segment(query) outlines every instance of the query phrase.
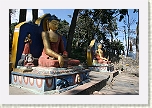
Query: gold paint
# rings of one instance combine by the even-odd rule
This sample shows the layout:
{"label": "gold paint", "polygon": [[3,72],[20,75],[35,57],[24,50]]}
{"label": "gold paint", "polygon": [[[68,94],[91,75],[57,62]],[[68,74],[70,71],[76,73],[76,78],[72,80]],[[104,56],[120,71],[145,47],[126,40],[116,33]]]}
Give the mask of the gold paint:
{"label": "gold paint", "polygon": [[92,58],[91,49],[90,46],[87,50],[87,62],[88,66],[92,66]]}
{"label": "gold paint", "polygon": [[40,25],[40,24],[43,18],[44,20],[43,21],[43,29],[44,31],[48,31],[48,27],[47,23],[48,25],[47,20],[51,17],[47,17],[44,19],[44,17],[48,14],[45,14],[43,15],[36,20],[35,23],[35,24]]}
{"label": "gold paint", "polygon": [[[19,23],[19,24],[15,26],[13,37],[12,48],[11,54],[13,54],[11,56],[12,68],[15,68],[16,58],[17,51],[18,41],[19,34],[20,28],[25,22],[21,22],[23,23]],[[15,30],[18,29],[17,31]]]}
{"label": "gold paint", "polygon": [[91,49],[93,46],[95,42],[95,39],[93,39],[90,43],[89,48],[87,50],[87,62],[88,66],[92,66],[92,58]]}
{"label": "gold paint", "polygon": [[58,40],[58,35],[54,32],[50,30],[48,33],[49,35],[49,40],[52,42],[57,42]]}
{"label": "gold paint", "polygon": [[103,57],[103,52],[101,48],[102,48],[102,44],[99,44],[98,47],[97,51],[96,49],[96,54],[99,55],[100,58],[104,60],[108,61],[108,59]]}

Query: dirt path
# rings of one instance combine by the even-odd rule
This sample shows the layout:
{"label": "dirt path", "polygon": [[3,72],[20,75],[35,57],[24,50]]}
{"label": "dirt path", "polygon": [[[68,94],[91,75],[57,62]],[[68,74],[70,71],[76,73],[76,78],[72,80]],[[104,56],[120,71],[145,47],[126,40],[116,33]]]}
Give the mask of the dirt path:
{"label": "dirt path", "polygon": [[139,95],[139,77],[136,76],[131,74],[122,73],[120,74],[113,79],[111,83],[102,88],[101,90],[97,92],[98,91],[94,92],[97,94],[106,95]]}
{"label": "dirt path", "polygon": [[100,90],[98,91],[96,91],[92,94],[95,95],[139,95],[139,67],[135,60],[133,60],[130,58],[124,58],[117,64],[115,64],[115,70],[116,68],[121,69],[123,66],[123,71],[113,78],[113,80],[108,84]]}

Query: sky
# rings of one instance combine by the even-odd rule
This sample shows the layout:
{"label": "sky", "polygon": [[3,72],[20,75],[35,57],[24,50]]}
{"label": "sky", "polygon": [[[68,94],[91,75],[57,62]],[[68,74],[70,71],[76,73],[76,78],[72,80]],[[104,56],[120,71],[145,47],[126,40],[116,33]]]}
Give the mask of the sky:
{"label": "sky", "polygon": [[[71,18],[67,15],[71,15],[72,17],[73,13],[74,9],[39,9],[38,12],[38,17],[42,16],[43,14],[50,13],[52,16],[53,14],[56,15],[59,19],[63,20],[65,19],[70,25],[71,21],[72,18]],[[123,31],[124,30],[123,26],[125,26],[124,22],[122,20],[121,22],[117,21],[118,26],[118,30],[119,30],[117,38],[122,42],[124,43],[125,46],[124,34]],[[133,9],[129,9],[130,20],[132,23],[133,18],[135,21],[130,27],[132,31],[133,29],[135,32],[136,27],[136,23],[138,20],[138,15],[137,13],[133,13]],[[11,20],[13,24],[13,22],[18,22],[19,20],[18,21],[19,17],[19,9],[17,9],[15,15],[13,15]],[[27,14],[26,21],[28,21],[32,20],[32,11],[31,9],[27,9]],[[136,34],[132,34],[131,37],[136,37]],[[134,48],[132,49],[135,49],[135,46],[133,46]],[[126,25],[126,29],[127,31],[127,27]],[[134,51],[135,53],[135,50]]]}
{"label": "sky", "polygon": [[[71,15],[71,16],[73,15],[73,11],[75,10],[71,9],[39,9],[38,12],[38,17],[42,16],[44,14],[49,13],[53,15],[53,14],[57,16],[59,19],[63,20],[65,19],[68,23],[69,21],[69,25],[71,22],[71,18],[67,15]],[[136,28],[136,23],[138,19],[136,18],[138,18],[138,14],[137,13],[133,13],[133,10],[129,10],[130,18],[131,22],[133,18],[134,20],[135,18],[135,23],[131,25],[130,29],[131,28],[133,30],[137,29]],[[123,35],[122,30],[124,30],[123,25],[124,27],[124,25],[123,21],[119,22],[120,21],[117,21],[119,30],[120,30],[118,37],[120,40],[123,40],[124,34]],[[18,22],[19,20],[18,21],[19,15],[19,10],[18,8],[16,12],[14,16],[13,14],[11,21],[12,19],[12,23],[14,22]],[[32,19],[32,10],[28,9],[27,12],[26,22],[27,21],[33,20]],[[132,36],[135,37],[135,35]]]}
{"label": "sky", "polygon": [[[71,17],[70,19],[68,15],[71,15],[72,17],[73,13],[73,9],[39,9],[38,12],[38,17],[42,16],[43,14],[50,13],[52,16],[53,14],[56,15],[59,19],[64,20],[64,19],[68,22],[69,22],[70,25],[71,21]],[[19,9],[17,9],[15,15],[13,15],[11,21],[12,19],[12,23],[17,21],[18,23],[19,19],[18,21],[19,17]],[[32,20],[32,10],[31,9],[27,9],[27,12],[26,21],[28,21]]]}

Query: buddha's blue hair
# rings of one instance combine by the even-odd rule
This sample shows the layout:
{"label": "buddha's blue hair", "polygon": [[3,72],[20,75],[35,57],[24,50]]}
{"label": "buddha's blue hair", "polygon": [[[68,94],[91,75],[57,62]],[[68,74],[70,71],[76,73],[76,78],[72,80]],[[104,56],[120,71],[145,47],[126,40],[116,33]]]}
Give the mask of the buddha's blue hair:
{"label": "buddha's blue hair", "polygon": [[60,21],[55,15],[51,15],[51,16],[48,20],[50,21],[55,20]]}

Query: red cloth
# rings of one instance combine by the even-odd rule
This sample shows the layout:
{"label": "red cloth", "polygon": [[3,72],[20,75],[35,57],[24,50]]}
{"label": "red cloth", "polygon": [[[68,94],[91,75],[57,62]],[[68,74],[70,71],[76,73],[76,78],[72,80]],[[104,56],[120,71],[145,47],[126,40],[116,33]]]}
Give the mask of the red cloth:
{"label": "red cloth", "polygon": [[[55,60],[47,59],[41,56],[39,59],[38,64],[39,62],[39,66],[48,67],[60,67],[59,64],[58,60]],[[70,65],[71,66],[77,66],[81,63],[79,62],[81,61],[73,59],[71,60],[65,60],[64,62],[64,66],[62,67],[66,67]]]}
{"label": "red cloth", "polygon": [[21,54],[29,54],[30,52],[30,43],[25,43],[23,53]]}
{"label": "red cloth", "polygon": [[[44,48],[42,54],[40,57],[38,61],[39,65],[39,66],[50,67],[59,67],[59,63],[58,60],[54,60],[48,59],[49,57],[45,52]],[[60,35],[57,42],[50,42],[51,50],[52,50],[57,53],[59,54],[60,53],[64,55],[67,55],[68,57],[68,53],[65,51],[63,41],[61,36]],[[78,60],[71,59],[73,60],[65,60],[64,63],[64,67],[67,67],[69,65],[76,66],[80,64],[80,61]]]}
{"label": "red cloth", "polygon": [[[68,55],[67,54],[66,50],[65,52],[63,41],[61,36],[60,35],[57,42],[50,42],[51,50],[52,50],[57,53],[59,54],[60,53]],[[41,56],[44,58],[48,58],[50,56],[46,55],[44,48]]]}

